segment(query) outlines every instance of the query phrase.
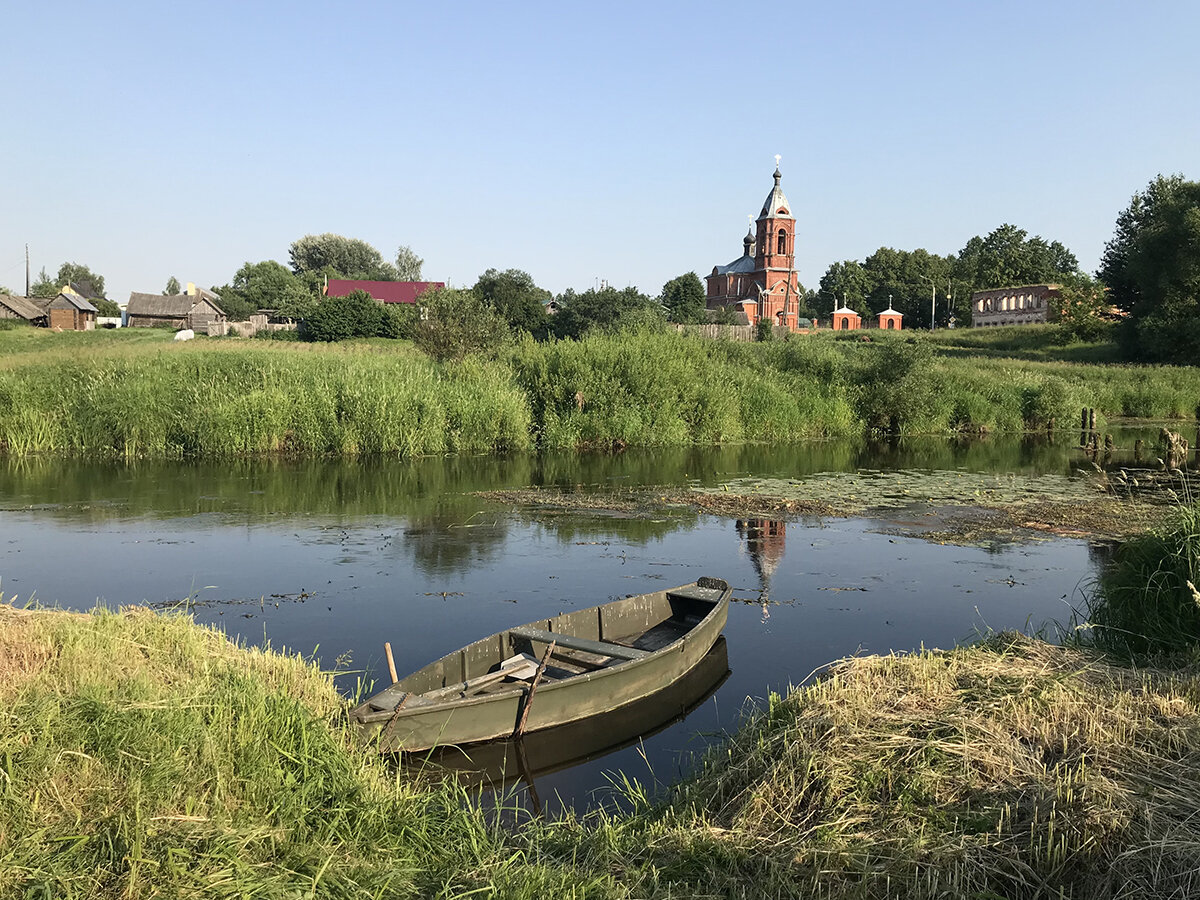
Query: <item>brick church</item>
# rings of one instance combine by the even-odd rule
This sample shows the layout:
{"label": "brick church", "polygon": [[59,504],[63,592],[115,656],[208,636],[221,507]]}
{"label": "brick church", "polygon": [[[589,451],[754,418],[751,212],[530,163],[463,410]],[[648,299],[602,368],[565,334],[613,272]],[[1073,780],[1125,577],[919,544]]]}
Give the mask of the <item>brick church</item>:
{"label": "brick church", "polygon": [[794,265],[795,218],[790,204],[781,187],[781,174],[777,166],[773,176],[774,184],[755,223],[743,240],[743,255],[727,265],[714,267],[711,274],[706,277],[707,287],[706,307],[711,310],[730,308],[736,313],[744,313],[750,325],[764,319],[793,331],[797,329],[800,298],[798,277]]}

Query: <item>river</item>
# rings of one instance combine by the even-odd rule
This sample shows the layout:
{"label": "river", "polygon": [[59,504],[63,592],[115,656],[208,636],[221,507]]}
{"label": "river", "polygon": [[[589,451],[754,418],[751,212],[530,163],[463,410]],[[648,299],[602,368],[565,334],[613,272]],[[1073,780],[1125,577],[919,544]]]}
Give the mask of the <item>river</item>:
{"label": "river", "polygon": [[[487,501],[476,491],[532,487],[570,488],[583,493],[632,485],[715,485],[743,476],[794,477],[868,469],[1070,475],[1081,478],[1079,453],[1065,440],[993,438],[981,441],[928,440],[876,446],[846,442],[767,447],[711,448],[581,456],[454,457],[416,460],[96,463],[40,459],[0,461],[0,590],[9,601],[88,609],[98,604],[188,605],[200,622],[220,624],[232,637],[315,655],[324,667],[339,669],[338,686],[351,695],[361,680],[385,682],[384,641],[389,641],[402,674],[472,640],[512,625],[713,574],[730,582],[735,598],[726,630],[728,664],[713,661],[706,682],[668,700],[660,718],[669,720],[698,703],[687,717],[613,752],[535,778],[540,799],[584,810],[606,800],[617,771],[650,785],[678,778],[693,753],[736,724],[751,700],[801,682],[821,666],[846,655],[950,646],[996,629],[1039,631],[1068,621],[1103,553],[1083,540],[1054,539],[990,548],[943,545],[913,537],[902,514],[880,519],[734,520],[677,508],[649,517],[590,510],[548,510]],[[549,740],[563,760],[589,755],[588,736],[573,734]]]}

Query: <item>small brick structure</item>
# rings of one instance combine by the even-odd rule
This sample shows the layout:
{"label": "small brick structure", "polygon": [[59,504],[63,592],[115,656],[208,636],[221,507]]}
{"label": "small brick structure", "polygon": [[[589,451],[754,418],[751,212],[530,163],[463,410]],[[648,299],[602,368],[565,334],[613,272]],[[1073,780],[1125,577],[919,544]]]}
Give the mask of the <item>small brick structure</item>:
{"label": "small brick structure", "polygon": [[832,327],[834,331],[849,330],[858,330],[862,328],[862,319],[860,314],[847,306],[843,306],[833,312],[832,319]]}
{"label": "small brick structure", "polygon": [[893,310],[889,302],[889,308],[883,311],[878,314],[878,328],[882,330],[901,330],[903,314]]}

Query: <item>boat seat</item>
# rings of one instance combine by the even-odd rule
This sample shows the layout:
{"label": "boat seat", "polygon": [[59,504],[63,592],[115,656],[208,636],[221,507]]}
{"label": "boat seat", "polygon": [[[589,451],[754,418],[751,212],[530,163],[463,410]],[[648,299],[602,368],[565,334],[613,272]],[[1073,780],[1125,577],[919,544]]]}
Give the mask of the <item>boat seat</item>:
{"label": "boat seat", "polygon": [[723,589],[711,587],[691,586],[684,588],[669,590],[667,596],[682,599],[690,599],[712,603],[718,602],[724,593]]}
{"label": "boat seat", "polygon": [[607,642],[577,637],[530,627],[519,627],[508,630],[510,635],[532,641],[548,644],[552,642],[561,647],[627,660],[639,659],[649,655],[648,651]]}

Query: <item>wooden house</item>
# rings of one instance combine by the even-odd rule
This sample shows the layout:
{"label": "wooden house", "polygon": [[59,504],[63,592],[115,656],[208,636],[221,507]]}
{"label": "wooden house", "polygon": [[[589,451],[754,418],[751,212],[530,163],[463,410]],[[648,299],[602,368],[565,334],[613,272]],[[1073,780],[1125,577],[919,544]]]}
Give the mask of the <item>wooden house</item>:
{"label": "wooden house", "polygon": [[28,298],[0,293],[0,319],[17,319],[26,321],[35,326],[46,326],[48,322],[48,311],[35,301]]}
{"label": "wooden house", "polygon": [[189,282],[185,294],[166,295],[132,292],[126,310],[128,327],[163,327],[177,330],[187,328],[204,331],[211,322],[225,322],[226,315],[219,305],[219,296],[210,291],[199,289]]}
{"label": "wooden house", "polygon": [[48,304],[49,327],[55,329],[79,331],[95,330],[98,309],[88,300],[71,290],[67,289],[61,292]]}

